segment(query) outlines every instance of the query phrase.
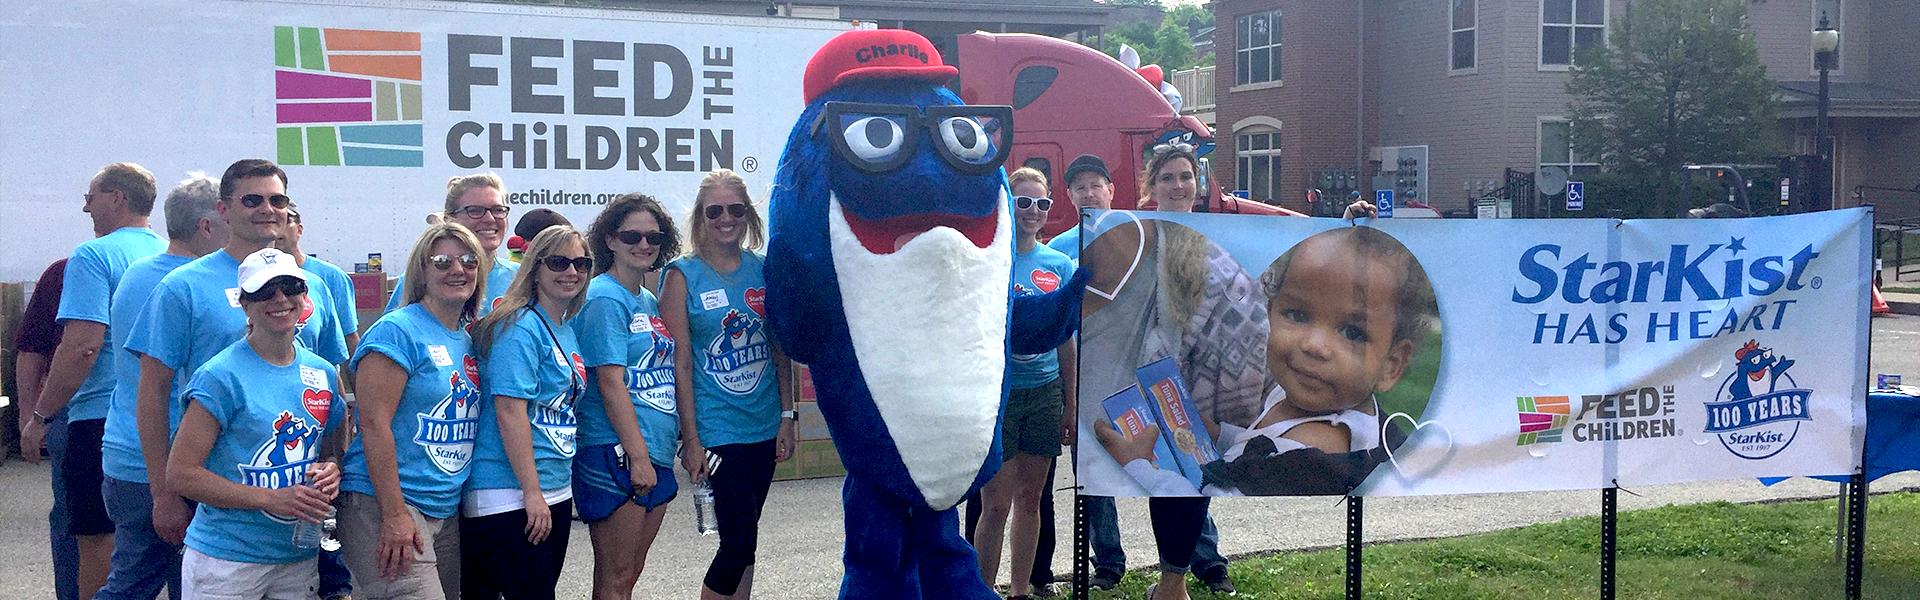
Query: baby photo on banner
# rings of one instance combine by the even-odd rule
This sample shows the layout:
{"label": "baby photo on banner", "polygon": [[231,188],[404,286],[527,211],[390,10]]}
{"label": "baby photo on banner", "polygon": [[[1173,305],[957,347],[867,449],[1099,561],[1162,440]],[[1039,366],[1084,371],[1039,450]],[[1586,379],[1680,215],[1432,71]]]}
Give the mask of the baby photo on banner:
{"label": "baby photo on banner", "polygon": [[1859,467],[1866,375],[1871,211],[1859,209],[1794,216],[1728,220],[1364,220],[1357,226],[1335,219],[1114,211],[1094,212],[1080,267],[1090,270],[1081,335],[1077,477],[1087,494],[1108,496],[1413,495],[1593,488],[1731,478],[1847,474]]}

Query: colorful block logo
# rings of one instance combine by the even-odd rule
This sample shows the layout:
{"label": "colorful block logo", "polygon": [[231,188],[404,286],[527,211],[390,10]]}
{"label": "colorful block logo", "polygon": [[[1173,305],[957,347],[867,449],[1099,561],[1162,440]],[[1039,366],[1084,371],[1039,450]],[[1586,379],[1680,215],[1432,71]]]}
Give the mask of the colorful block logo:
{"label": "colorful block logo", "polygon": [[275,28],[277,156],[282,165],[419,167],[423,165],[422,76],[421,40],[419,33],[281,26]]}
{"label": "colorful block logo", "polygon": [[1523,446],[1538,443],[1559,443],[1569,420],[1570,402],[1568,396],[1542,396],[1540,397],[1517,397],[1517,404],[1520,429],[1517,445]]}

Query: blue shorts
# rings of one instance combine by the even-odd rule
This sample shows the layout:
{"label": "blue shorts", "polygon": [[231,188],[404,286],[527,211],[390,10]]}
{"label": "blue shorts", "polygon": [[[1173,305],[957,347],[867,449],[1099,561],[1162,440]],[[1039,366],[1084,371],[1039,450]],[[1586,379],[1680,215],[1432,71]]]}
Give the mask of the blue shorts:
{"label": "blue shorts", "polygon": [[655,486],[645,495],[634,495],[623,448],[618,443],[581,447],[573,459],[573,486],[575,506],[582,520],[591,523],[607,519],[619,508],[630,501],[650,511],[667,504],[676,497],[678,488],[672,466],[653,465],[657,481]]}

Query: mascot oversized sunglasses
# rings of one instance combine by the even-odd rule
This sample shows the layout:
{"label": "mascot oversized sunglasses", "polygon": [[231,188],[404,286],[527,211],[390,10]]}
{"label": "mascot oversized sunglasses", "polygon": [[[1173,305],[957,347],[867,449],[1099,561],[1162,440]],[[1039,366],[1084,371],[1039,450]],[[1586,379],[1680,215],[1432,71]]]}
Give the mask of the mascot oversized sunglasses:
{"label": "mascot oversized sunglasses", "polygon": [[872,173],[886,172],[898,167],[912,157],[922,133],[931,135],[937,154],[957,171],[971,175],[990,174],[1005,161],[1012,145],[1011,106],[932,106],[924,108],[908,105],[831,101],[826,103],[820,116],[812,125],[811,135],[828,134],[834,152],[860,170]]}

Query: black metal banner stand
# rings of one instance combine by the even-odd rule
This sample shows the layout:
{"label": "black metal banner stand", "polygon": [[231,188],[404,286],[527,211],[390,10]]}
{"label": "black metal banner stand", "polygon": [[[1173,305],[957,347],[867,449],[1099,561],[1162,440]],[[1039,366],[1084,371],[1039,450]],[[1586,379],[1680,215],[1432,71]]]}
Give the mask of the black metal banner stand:
{"label": "black metal banner stand", "polygon": [[1611,600],[1615,599],[1616,585],[1617,515],[1617,487],[1610,486],[1602,489],[1600,522],[1601,526],[1600,569],[1600,600]]}
{"label": "black metal banner stand", "polygon": [[1847,528],[1846,597],[1850,600],[1857,600],[1861,597],[1864,560],[1866,506],[1868,493],[1868,486],[1864,472],[1856,472],[1852,477],[1846,496]]}
{"label": "black metal banner stand", "polygon": [[1358,496],[1347,496],[1347,524],[1345,545],[1346,555],[1346,599],[1351,600],[1359,600],[1362,596],[1363,520],[1363,498]]}

